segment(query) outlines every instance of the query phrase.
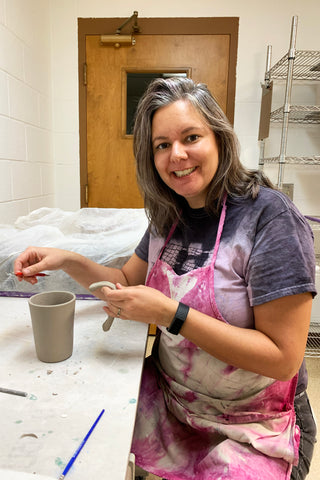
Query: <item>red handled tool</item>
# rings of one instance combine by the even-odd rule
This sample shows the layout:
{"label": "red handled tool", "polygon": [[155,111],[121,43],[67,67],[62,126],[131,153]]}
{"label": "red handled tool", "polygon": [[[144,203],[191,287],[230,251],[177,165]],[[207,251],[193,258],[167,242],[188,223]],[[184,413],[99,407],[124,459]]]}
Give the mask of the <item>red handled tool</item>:
{"label": "red handled tool", "polygon": [[[41,277],[48,276],[48,274],[44,273],[38,273],[32,276],[37,276]],[[23,277],[24,276],[22,272],[18,272],[14,274],[19,277]]]}

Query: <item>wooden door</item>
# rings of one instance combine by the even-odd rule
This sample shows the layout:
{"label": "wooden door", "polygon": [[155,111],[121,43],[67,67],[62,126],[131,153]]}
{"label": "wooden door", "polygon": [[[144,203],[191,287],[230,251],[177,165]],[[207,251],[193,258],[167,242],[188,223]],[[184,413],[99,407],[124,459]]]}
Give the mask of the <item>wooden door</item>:
{"label": "wooden door", "polygon": [[[135,176],[135,166],[132,148],[132,136],[127,129],[127,77],[134,73],[155,74],[183,73],[197,82],[205,82],[227,114],[230,106],[230,69],[231,45],[230,34],[225,33],[210,34],[173,32],[165,33],[144,33],[144,26],[141,34],[135,34],[136,42],[135,46],[122,46],[118,48],[101,44],[100,34],[85,36],[86,91],[85,96],[86,137],[85,166],[82,159],[82,171],[86,176],[86,196],[82,202],[82,206],[106,208],[143,208],[143,201],[137,186]],[[231,122],[233,119],[233,109],[231,108]]]}

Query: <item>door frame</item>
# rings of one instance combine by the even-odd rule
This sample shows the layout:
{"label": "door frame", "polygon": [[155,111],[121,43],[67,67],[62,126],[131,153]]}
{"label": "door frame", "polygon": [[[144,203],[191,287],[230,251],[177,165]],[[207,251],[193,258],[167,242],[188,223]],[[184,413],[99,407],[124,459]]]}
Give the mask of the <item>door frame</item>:
{"label": "door frame", "polygon": [[[239,17],[229,17],[167,18],[142,18],[138,17],[138,22],[141,32],[134,35],[172,35],[212,35],[217,34],[230,36],[230,50],[228,71],[227,98],[226,113],[229,120],[233,125],[234,117],[235,94],[236,86],[236,70],[238,41]],[[87,198],[87,187],[88,183],[87,164],[87,111],[86,107],[87,103],[86,92],[86,35],[92,35],[113,34],[127,18],[78,18],[78,68],[79,90],[79,124],[80,146],[80,200],[81,208],[87,207],[88,203]]]}

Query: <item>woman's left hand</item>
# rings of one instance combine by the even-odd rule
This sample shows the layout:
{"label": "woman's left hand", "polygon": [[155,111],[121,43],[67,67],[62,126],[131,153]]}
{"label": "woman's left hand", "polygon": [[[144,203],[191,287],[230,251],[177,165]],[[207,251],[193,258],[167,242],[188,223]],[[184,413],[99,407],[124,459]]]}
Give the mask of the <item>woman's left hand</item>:
{"label": "woman's left hand", "polygon": [[124,286],[117,282],[115,291],[107,287],[101,289],[108,306],[103,307],[107,314],[113,317],[117,317],[126,320],[133,320],[144,323],[150,324],[154,324],[166,327],[170,325],[178,306],[178,301],[169,298],[158,290],[143,285],[133,286]]}

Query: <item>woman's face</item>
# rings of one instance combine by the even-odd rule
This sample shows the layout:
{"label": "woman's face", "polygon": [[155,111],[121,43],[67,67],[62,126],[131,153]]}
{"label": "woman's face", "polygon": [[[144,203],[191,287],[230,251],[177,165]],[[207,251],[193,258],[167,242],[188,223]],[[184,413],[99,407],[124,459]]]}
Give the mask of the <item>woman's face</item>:
{"label": "woman's face", "polygon": [[218,148],[215,135],[195,108],[187,101],[179,100],[156,111],[152,124],[152,141],[155,166],[161,178],[167,186],[186,199],[191,208],[199,208],[205,206],[206,195],[211,181],[216,173],[218,165]]}

